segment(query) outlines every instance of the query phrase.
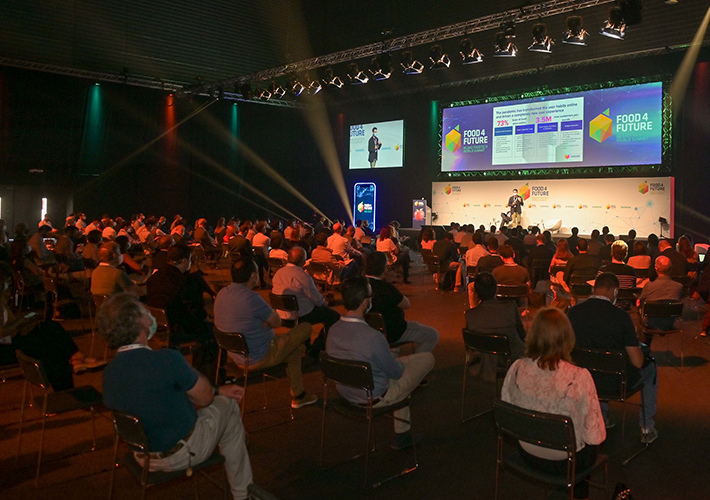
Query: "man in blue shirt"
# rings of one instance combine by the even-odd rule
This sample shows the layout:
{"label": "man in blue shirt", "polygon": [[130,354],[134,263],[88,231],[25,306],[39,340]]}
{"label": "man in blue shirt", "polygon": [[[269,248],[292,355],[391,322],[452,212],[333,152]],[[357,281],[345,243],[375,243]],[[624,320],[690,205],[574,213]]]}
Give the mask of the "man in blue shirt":
{"label": "man in blue shirt", "polygon": [[[395,359],[384,336],[365,322],[364,315],[372,307],[372,289],[366,276],[347,279],[341,286],[342,295],[346,312],[330,329],[326,344],[326,353],[336,358],[368,362],[371,366],[374,385],[373,396],[374,407],[390,406],[407,398],[434,366],[434,357],[431,352],[421,352]],[[409,424],[405,422],[410,420],[409,406],[396,411],[394,423],[395,437],[392,443],[393,449],[403,449],[412,445],[414,441]],[[366,403],[367,399],[363,390],[338,385],[338,392],[351,403]]]}
{"label": "man in blue shirt", "polygon": [[[252,481],[252,471],[245,443],[245,435],[238,404],[243,395],[243,388],[237,385],[213,387],[206,377],[190,367],[179,352],[171,349],[151,350],[147,344],[157,328],[155,319],[132,293],[119,293],[107,299],[98,312],[96,319],[99,332],[107,341],[110,347],[119,351],[104,373],[103,386],[103,400],[109,408],[134,415],[141,420],[150,445],[150,469],[156,471],[170,471],[186,469],[207,459],[218,445],[226,461],[225,466],[234,499],[247,499],[247,487]],[[136,459],[141,465],[145,458],[144,454],[136,453]],[[198,412],[195,405],[202,406]]]}

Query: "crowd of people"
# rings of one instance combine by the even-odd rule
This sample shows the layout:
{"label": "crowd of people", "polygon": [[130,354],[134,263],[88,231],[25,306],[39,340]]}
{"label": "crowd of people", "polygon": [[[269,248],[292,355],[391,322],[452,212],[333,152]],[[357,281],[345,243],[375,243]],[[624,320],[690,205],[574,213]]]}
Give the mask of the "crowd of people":
{"label": "crowd of people", "polygon": [[[248,348],[248,358],[228,352],[235,365],[265,368],[285,363],[293,409],[317,403],[318,395],[306,393],[303,381],[303,359],[317,363],[321,352],[337,358],[370,363],[374,383],[373,406],[392,406],[408,398],[417,387],[426,387],[440,333],[434,328],[405,318],[411,302],[393,282],[399,272],[407,286],[415,249],[438,258],[437,284],[449,274],[453,292],[467,288],[470,304],[463,326],[478,333],[504,335],[509,339],[512,364],[504,380],[502,399],[520,407],[571,416],[576,426],[578,468],[595,461],[596,449],[614,423],[607,404],[598,402],[597,390],[610,382],[574,365],[571,354],[574,347],[620,351],[626,355],[629,388],[643,387],[644,402],[639,421],[642,442],[649,445],[659,436],[655,424],[658,376],[649,346],[653,331],[673,329],[672,318],[650,318],[644,323],[640,313],[645,301],[679,301],[685,291],[707,300],[709,275],[688,234],[674,243],[650,234],[646,241],[637,240],[634,230],[618,240],[605,228],[584,239],[574,227],[571,236],[554,242],[548,231],[452,225],[438,240],[430,227],[422,230],[415,246],[400,234],[396,221],[373,234],[365,220],[352,225],[318,216],[311,225],[300,221],[219,219],[213,229],[202,217],[191,226],[178,214],[170,224],[166,218],[136,214],[128,220],[106,216],[88,222],[82,213],[70,215],[58,230],[47,215],[32,234],[26,224],[17,224],[11,237],[0,220],[0,279],[2,283],[1,363],[13,363],[16,348],[43,361],[54,390],[73,387],[72,373],[102,367],[106,363],[82,354],[59,322],[67,311],[43,319],[22,309],[16,301],[20,289],[31,307],[49,299],[41,295],[48,278],[63,284],[56,295],[72,293],[70,284],[84,284],[92,296],[103,298],[97,317],[97,329],[116,353],[104,374],[103,396],[108,407],[140,416],[152,446],[151,467],[155,470],[176,470],[207,457],[218,444],[224,456],[234,498],[244,498],[252,476],[238,404],[244,390],[228,381],[225,366],[219,366],[214,331],[242,333]],[[519,303],[497,299],[499,285],[519,286],[549,296],[551,307],[539,309],[527,333]],[[191,367],[176,349],[151,350],[148,344],[158,329],[152,309],[164,310],[170,326],[170,344],[195,343]],[[562,473],[561,457],[535,446],[522,445],[521,454],[532,467]],[[408,405],[395,411],[393,449],[405,449],[421,439],[410,432]],[[215,293],[199,264],[229,262],[231,282]],[[295,295],[297,310],[276,310],[258,291],[266,286],[276,295]],[[339,286],[345,312],[340,314],[316,282]],[[339,385],[340,394],[355,405],[366,403],[361,391]],[[413,354],[403,357],[396,346],[413,342]],[[376,330],[367,319],[375,312],[385,325]],[[206,312],[205,293],[215,301],[212,317]],[[583,485],[575,490],[575,498],[588,497]],[[620,289],[636,292],[619,300]],[[576,286],[589,286],[589,293],[579,294]],[[710,316],[702,323],[705,334],[710,327]]]}

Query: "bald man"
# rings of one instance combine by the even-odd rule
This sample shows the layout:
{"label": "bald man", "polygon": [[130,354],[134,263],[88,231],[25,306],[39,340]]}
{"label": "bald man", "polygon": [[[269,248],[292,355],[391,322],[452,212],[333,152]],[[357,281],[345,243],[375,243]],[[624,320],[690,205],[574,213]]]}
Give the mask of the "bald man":
{"label": "bald man", "polygon": [[131,292],[139,296],[145,296],[146,292],[145,288],[139,286],[134,283],[123,270],[117,268],[122,262],[122,256],[119,245],[114,242],[106,242],[99,248],[99,264],[93,271],[91,275],[91,291],[92,295],[100,295],[109,296],[122,291]]}
{"label": "bald man", "polygon": [[[675,281],[671,277],[672,262],[666,255],[660,255],[656,258],[655,265],[655,270],[658,276],[657,280],[648,282],[644,287],[642,292],[638,300],[640,311],[645,301],[680,301],[683,293],[683,285]],[[657,330],[673,330],[674,322],[673,318],[654,318],[648,318],[646,326]],[[646,339],[646,343],[650,344],[652,337],[650,334]]]}
{"label": "bald man", "polygon": [[348,260],[351,258],[361,258],[361,253],[354,249],[347,238],[342,235],[343,228],[340,223],[335,223],[333,226],[333,234],[327,239],[327,247],[332,250],[333,254],[340,257],[344,260]]}

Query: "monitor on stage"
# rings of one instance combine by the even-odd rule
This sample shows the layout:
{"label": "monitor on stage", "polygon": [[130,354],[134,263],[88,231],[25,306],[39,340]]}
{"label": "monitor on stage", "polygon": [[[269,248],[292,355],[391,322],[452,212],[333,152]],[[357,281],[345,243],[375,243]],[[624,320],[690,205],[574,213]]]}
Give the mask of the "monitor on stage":
{"label": "monitor on stage", "polygon": [[376,204],[376,187],[375,183],[369,182],[363,182],[354,184],[354,198],[353,217],[356,222],[360,220],[368,220],[370,229],[375,230]]}
{"label": "monitor on stage", "polygon": [[350,125],[349,157],[349,169],[389,168],[394,167],[402,167],[404,163],[404,120],[399,120],[392,121]]}
{"label": "monitor on stage", "polygon": [[662,163],[662,130],[663,90],[661,81],[642,84],[527,98],[517,100],[443,108],[442,117],[442,172],[588,167],[603,166],[652,165]]}

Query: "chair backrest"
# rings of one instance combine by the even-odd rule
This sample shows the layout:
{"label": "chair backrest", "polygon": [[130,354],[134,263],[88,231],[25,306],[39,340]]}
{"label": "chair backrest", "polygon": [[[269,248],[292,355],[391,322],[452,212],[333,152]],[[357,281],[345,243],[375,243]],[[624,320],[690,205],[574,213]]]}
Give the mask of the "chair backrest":
{"label": "chair backrest", "polygon": [[511,356],[511,352],[509,340],[507,336],[503,335],[486,334],[480,333],[465,328],[462,330],[464,343],[466,348],[484,353],[509,357]]}
{"label": "chair backrest", "polygon": [[215,340],[220,348],[233,353],[239,354],[245,357],[249,357],[249,350],[245,338],[241,333],[231,332],[223,332],[215,327],[213,330]]}
{"label": "chair backrest", "polygon": [[643,316],[647,317],[662,318],[660,317],[671,318],[678,318],[682,317],[683,309],[683,303],[679,301],[645,301],[643,305]]}
{"label": "chair backrest", "polygon": [[648,278],[650,269],[648,268],[642,269],[638,269],[638,267],[635,271],[636,277],[640,279],[644,279]]}
{"label": "chair backrest", "polygon": [[466,272],[468,277],[474,278],[477,276],[478,272],[478,267],[476,266],[470,266],[466,268]]}
{"label": "chair backrest", "polygon": [[430,255],[423,255],[423,260],[427,267],[430,272],[435,273],[439,273],[441,270],[441,265],[440,258],[436,255],[432,254]]}
{"label": "chair backrest", "polygon": [[496,298],[502,299],[524,297],[528,295],[528,285],[506,285],[498,284],[496,291]]}
{"label": "chair backrest", "polygon": [[285,266],[286,262],[284,260],[274,257],[269,257],[267,260],[270,269],[275,272],[277,270]]}
{"label": "chair backrest", "polygon": [[554,275],[559,272],[564,272],[566,266],[553,266],[550,270],[550,274]]}
{"label": "chair backrest", "polygon": [[92,298],[95,305],[97,309],[100,308],[109,296],[107,295],[102,295],[92,294]]}
{"label": "chair backrest", "polygon": [[374,384],[372,376],[372,369],[370,364],[366,362],[341,359],[333,357],[321,351],[320,358],[321,369],[326,380],[331,380],[337,383],[350,387],[361,389],[370,393],[374,388]]}
{"label": "chair backrest", "polygon": [[50,293],[57,294],[57,287],[55,281],[51,278],[43,275],[42,280],[46,291]]}
{"label": "chair backrest", "polygon": [[532,264],[532,269],[535,270],[540,270],[547,271],[549,268],[551,263],[551,259],[533,259]]}
{"label": "chair backrest", "polygon": [[23,375],[28,382],[32,384],[47,390],[51,389],[51,385],[48,380],[47,376],[41,361],[30,357],[24,354],[21,350],[17,350],[16,355],[18,363]]}
{"label": "chair backrest", "polygon": [[689,286],[691,282],[691,277],[686,275],[684,276],[672,276],[673,281],[675,281],[681,284],[685,287],[689,287]]}
{"label": "chair backrest", "polygon": [[494,412],[496,424],[499,432],[510,436],[520,441],[551,449],[565,451],[571,455],[575,452],[576,446],[574,426],[570,417],[524,409],[498,399],[494,403]]}
{"label": "chair backrest", "polygon": [[420,252],[421,255],[423,260],[424,260],[424,258],[428,256],[432,256],[433,254],[432,250],[424,248],[422,248]]}
{"label": "chair backrest", "polygon": [[378,330],[386,336],[386,327],[383,315],[378,312],[370,312],[365,315],[364,319],[371,328]]}
{"label": "chair backrest", "polygon": [[299,312],[298,302],[295,295],[287,294],[280,295],[272,293],[269,294],[270,302],[272,307],[277,310]]}
{"label": "chair backrest", "polygon": [[144,430],[142,423],[138,417],[117,410],[113,410],[113,415],[114,427],[116,432],[124,442],[126,442],[131,449],[145,453],[149,453],[150,449],[149,442]]}
{"label": "chair backrest", "polygon": [[570,284],[575,285],[588,285],[588,281],[595,279],[597,275],[597,271],[591,269],[589,270],[581,270],[572,272],[570,276]]}
{"label": "chair backrest", "polygon": [[149,306],[146,306],[149,312],[155,317],[158,327],[169,331],[169,323],[166,311],[163,309],[158,308]]}
{"label": "chair backrest", "polygon": [[638,288],[619,288],[618,293],[617,300],[635,300],[637,297],[636,293],[640,293]]}
{"label": "chair backrest", "polygon": [[622,400],[626,398],[626,361],[623,353],[618,351],[611,351],[596,349],[585,349],[575,347],[571,353],[573,361],[575,364],[590,371],[595,379],[595,383],[599,375],[605,380],[604,386],[597,385],[597,391],[600,399]]}

